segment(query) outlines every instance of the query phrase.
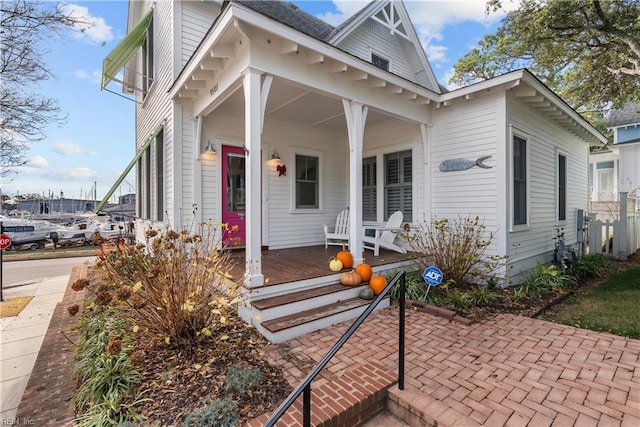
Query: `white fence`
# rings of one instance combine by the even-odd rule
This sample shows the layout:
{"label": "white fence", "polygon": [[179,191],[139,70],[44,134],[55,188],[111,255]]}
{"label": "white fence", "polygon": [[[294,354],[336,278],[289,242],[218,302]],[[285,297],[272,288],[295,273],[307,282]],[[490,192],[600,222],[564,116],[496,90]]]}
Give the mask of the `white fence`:
{"label": "white fence", "polygon": [[619,213],[617,219],[612,221],[608,219],[604,222],[592,217],[589,226],[589,253],[593,254],[597,253],[616,258],[620,260],[626,260],[628,256],[640,249],[640,211],[638,210],[637,201],[633,199],[627,199],[627,192],[621,192],[619,200]]}

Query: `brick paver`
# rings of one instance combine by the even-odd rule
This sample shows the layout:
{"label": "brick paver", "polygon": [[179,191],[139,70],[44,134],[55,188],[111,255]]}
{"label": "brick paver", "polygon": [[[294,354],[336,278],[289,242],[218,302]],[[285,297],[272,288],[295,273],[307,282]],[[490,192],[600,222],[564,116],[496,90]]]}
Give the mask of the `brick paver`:
{"label": "brick paver", "polygon": [[[407,404],[405,415],[424,425],[436,422],[440,425],[489,425],[493,427],[511,425],[560,426],[610,425],[628,427],[640,426],[640,341],[551,323],[535,319],[505,314],[481,323],[467,325],[418,311],[407,310],[405,373],[406,390],[391,389],[387,405]],[[81,303],[85,295],[68,290],[63,301],[56,309],[17,415],[37,421],[37,425],[67,425],[72,418],[69,402],[73,388],[70,344],[60,331],[70,333],[79,316],[71,317],[65,310],[73,302]],[[398,308],[390,308],[373,313],[338,353],[311,387],[331,396],[330,383],[340,384],[350,377],[346,373],[373,362],[397,376],[398,354]],[[295,387],[351,324],[342,323],[279,345],[270,346],[268,353],[271,362],[282,367],[290,383]],[[70,283],[85,274],[86,270],[73,271]]]}
{"label": "brick paver", "polygon": [[[467,326],[422,312],[407,311],[405,372],[407,376],[406,384],[452,409],[440,412],[439,424],[455,423],[456,418],[464,416],[481,424],[501,425],[546,425],[569,426],[596,425],[633,425],[640,417],[640,341],[571,327],[519,316],[503,314],[483,322]],[[398,356],[398,312],[396,308],[389,308],[373,314],[339,352],[322,375],[326,381],[338,376],[343,371],[363,360],[375,361],[387,366],[390,371],[397,372]],[[305,373],[294,367],[300,363],[317,362],[348,328],[349,323],[343,323],[271,348],[269,355],[272,361],[284,369],[291,384],[296,385]],[[431,407],[444,408],[431,401]]]}

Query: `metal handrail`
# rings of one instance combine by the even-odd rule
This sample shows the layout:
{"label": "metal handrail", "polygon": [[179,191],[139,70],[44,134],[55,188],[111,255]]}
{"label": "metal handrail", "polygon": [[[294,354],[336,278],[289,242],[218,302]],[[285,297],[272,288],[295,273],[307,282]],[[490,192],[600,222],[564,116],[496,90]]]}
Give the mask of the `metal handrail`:
{"label": "metal handrail", "polygon": [[311,412],[310,408],[311,396],[311,383],[321,371],[346,342],[373,311],[380,302],[390,291],[395,284],[400,280],[399,305],[399,347],[398,370],[398,389],[404,390],[405,327],[405,290],[406,286],[405,281],[406,271],[399,271],[387,285],[381,293],[371,302],[367,308],[354,322],[349,328],[298,386],[297,386],[266,422],[265,427],[273,427],[276,423],[299,396],[303,392],[303,427],[310,427]]}

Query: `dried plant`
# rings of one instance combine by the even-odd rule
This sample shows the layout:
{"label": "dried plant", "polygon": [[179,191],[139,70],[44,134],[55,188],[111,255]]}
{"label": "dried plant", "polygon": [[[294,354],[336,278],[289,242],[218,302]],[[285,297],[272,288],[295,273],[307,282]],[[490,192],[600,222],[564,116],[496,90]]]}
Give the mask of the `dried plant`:
{"label": "dried plant", "polygon": [[412,250],[421,255],[416,259],[417,265],[423,269],[433,265],[438,267],[443,272],[444,280],[447,284],[461,286],[477,282],[482,282],[504,267],[506,260],[506,256],[490,255],[486,253],[496,233],[487,231],[483,221],[478,217],[466,216],[452,220],[435,218],[431,221],[417,222],[412,228],[412,233],[405,236],[410,245]]}
{"label": "dried plant", "polygon": [[97,290],[96,305],[123,304],[129,308],[123,312],[136,333],[142,333],[152,339],[162,341],[169,345],[188,349],[196,345],[199,340],[212,337],[221,340],[228,339],[229,328],[236,327],[230,325],[229,318],[234,315],[241,296],[239,283],[231,277],[230,272],[235,262],[230,252],[223,249],[222,238],[224,226],[215,227],[207,223],[201,224],[199,233],[147,230],[146,244],[130,245],[118,244],[112,250],[104,249],[98,253],[98,266],[106,273],[109,285]]}

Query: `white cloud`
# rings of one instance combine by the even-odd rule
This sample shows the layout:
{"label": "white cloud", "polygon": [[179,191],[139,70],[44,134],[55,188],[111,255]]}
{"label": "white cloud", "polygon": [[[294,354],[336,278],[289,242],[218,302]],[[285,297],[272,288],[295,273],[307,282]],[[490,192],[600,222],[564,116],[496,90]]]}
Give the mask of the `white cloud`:
{"label": "white cloud", "polygon": [[35,155],[32,159],[28,161],[26,166],[29,167],[33,168],[42,169],[48,168],[48,161],[44,157],[40,155]]}
{"label": "white cloud", "polygon": [[319,18],[332,25],[337,26],[343,22],[349,17],[364,7],[369,1],[355,0],[334,0],[333,3],[338,12],[327,12],[327,13],[318,15]]}
{"label": "white cloud", "polygon": [[81,79],[85,79],[89,77],[89,73],[86,70],[82,69],[78,69],[80,70],[76,70],[74,74],[75,74],[76,77]]}
{"label": "white cloud", "polygon": [[91,180],[96,178],[100,175],[95,171],[85,167],[75,167],[77,168],[61,169],[50,169],[46,171],[42,176],[48,180],[60,182],[69,182],[85,180]]}
{"label": "white cloud", "polygon": [[78,144],[67,141],[58,141],[53,144],[53,151],[60,154],[69,155],[80,155],[87,154],[83,147]]}
{"label": "white cloud", "polygon": [[65,4],[60,7],[64,13],[80,21],[74,28],[73,37],[79,40],[85,40],[90,43],[101,44],[105,44],[113,39],[112,27],[108,25],[103,18],[98,17],[91,15],[88,8],[74,4]]}
{"label": "white cloud", "polygon": [[[478,22],[484,25],[489,26],[504,17],[504,12],[491,13],[487,16],[485,12],[485,1],[479,0],[408,0],[404,3],[415,27],[419,38],[428,56],[430,62],[434,63],[447,61],[447,48],[435,41],[442,41],[442,31],[445,26],[465,22]],[[358,11],[368,3],[358,0],[333,0],[334,5],[338,12],[329,12],[325,14],[318,15],[318,17],[336,26]],[[517,2],[504,1],[503,7],[507,10],[517,9]]]}
{"label": "white cloud", "polygon": [[101,83],[102,74],[100,70],[94,70],[90,72],[86,70],[82,69],[79,69],[75,71],[74,75],[78,78],[84,80],[88,80],[92,83],[99,84]]}

